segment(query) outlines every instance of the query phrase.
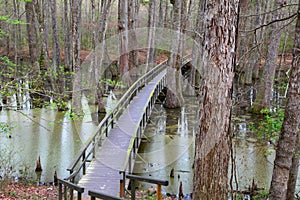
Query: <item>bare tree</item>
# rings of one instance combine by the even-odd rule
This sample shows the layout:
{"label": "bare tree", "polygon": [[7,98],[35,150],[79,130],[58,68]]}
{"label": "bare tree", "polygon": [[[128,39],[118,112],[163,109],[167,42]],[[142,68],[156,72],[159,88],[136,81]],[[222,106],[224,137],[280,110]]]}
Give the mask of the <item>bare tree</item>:
{"label": "bare tree", "polygon": [[182,1],[180,0],[174,0],[173,3],[173,11],[172,22],[173,30],[175,30],[177,34],[174,34],[170,37],[172,37],[171,51],[169,55],[168,65],[169,65],[167,72],[167,85],[168,85],[165,104],[164,103],[165,107],[170,108],[177,108],[181,106],[183,102],[183,99],[181,85],[181,62],[180,51],[181,45],[180,41],[181,33],[181,11]]}
{"label": "bare tree", "polygon": [[128,71],[129,69],[129,64],[128,53],[129,55],[128,48],[129,41],[128,32],[128,0],[119,0],[118,7],[118,18],[119,28],[119,52],[120,50],[119,67],[120,73],[122,76],[122,80],[127,87],[131,82]]}
{"label": "bare tree", "polygon": [[[299,0],[298,11],[298,17],[296,25],[295,34],[295,38],[293,52],[293,60],[291,72],[289,80],[289,86],[287,94],[287,104],[286,104],[284,120],[278,144],[276,151],[276,157],[274,163],[274,168],[273,172],[271,185],[270,190],[270,200],[277,200],[292,199],[294,195],[294,190],[287,190],[288,189],[288,182],[291,176],[295,176],[295,170],[291,172],[292,168],[293,156],[297,156],[295,155],[298,149],[297,146],[299,142],[300,114],[300,97],[299,93],[300,79],[300,2]],[[299,158],[293,161],[299,162]],[[295,182],[295,180],[291,180],[291,184]],[[298,163],[293,163],[297,166]]]}
{"label": "bare tree", "polygon": [[71,16],[72,38],[72,65],[73,71],[75,74],[73,81],[72,106],[72,110],[73,112],[78,114],[82,114],[81,103],[81,80],[80,59],[80,46],[81,24],[81,8],[82,0],[72,0],[71,11]]}
{"label": "bare tree", "polygon": [[32,2],[26,2],[25,5],[26,16],[27,26],[28,44],[29,48],[30,60],[32,66],[34,66],[38,56],[38,40],[36,26],[36,20],[34,12],[34,3]]}
{"label": "bare tree", "polygon": [[202,77],[201,82],[199,100],[199,126],[197,129],[195,143],[195,159],[193,199],[228,199],[228,172],[229,150],[229,137],[231,108],[232,102],[231,98],[233,78],[233,71],[235,59],[236,36],[237,22],[237,12],[238,0],[221,1],[207,0],[203,7],[204,11],[203,24],[204,28],[202,61],[203,63],[199,70]]}
{"label": "bare tree", "polygon": [[151,68],[155,62],[155,36],[156,18],[156,0],[152,0],[150,1],[149,1],[148,20],[148,26],[149,30],[148,33],[148,46],[147,53],[146,68],[145,72],[146,71],[149,69],[149,65]]}
{"label": "bare tree", "polygon": [[[275,72],[277,65],[278,52],[282,31],[280,22],[276,22],[278,23],[272,23],[270,29],[270,33],[269,42],[265,64],[263,69],[263,73],[259,83],[257,95],[252,107],[251,106],[251,111],[259,114],[261,110],[269,108],[272,96],[272,91],[274,83],[275,73]],[[277,20],[280,16],[280,10],[276,9],[275,9],[272,15],[272,19],[273,21]],[[281,0],[275,0],[274,3],[274,8],[278,8],[281,6],[282,2]]]}

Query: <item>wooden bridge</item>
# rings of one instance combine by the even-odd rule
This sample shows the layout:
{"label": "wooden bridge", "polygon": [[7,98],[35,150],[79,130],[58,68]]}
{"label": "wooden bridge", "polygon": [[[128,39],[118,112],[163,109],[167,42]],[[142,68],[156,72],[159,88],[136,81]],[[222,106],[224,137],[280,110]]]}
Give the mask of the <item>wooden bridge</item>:
{"label": "wooden bridge", "polygon": [[[110,199],[109,196],[113,197],[118,196],[123,197],[126,183],[126,177],[135,181],[135,179],[125,174],[131,174],[135,158],[147,121],[150,116],[152,109],[159,94],[166,85],[166,74],[167,60],[154,68],[137,80],[126,92],[115,107],[100,123],[85,146],[77,157],[67,170],[70,172],[70,176],[63,180],[59,179],[59,199],[62,199],[64,193],[65,199],[68,193],[68,188],[70,189],[69,194],[73,197],[73,189],[78,192],[77,199],[81,199],[81,196],[85,196],[99,194],[107,195],[105,199]],[[153,179],[143,180],[158,184],[158,190],[161,190],[160,185],[165,185],[169,183]],[[183,59],[182,66],[190,61],[190,55]],[[66,186],[63,193],[62,189],[62,185]]]}

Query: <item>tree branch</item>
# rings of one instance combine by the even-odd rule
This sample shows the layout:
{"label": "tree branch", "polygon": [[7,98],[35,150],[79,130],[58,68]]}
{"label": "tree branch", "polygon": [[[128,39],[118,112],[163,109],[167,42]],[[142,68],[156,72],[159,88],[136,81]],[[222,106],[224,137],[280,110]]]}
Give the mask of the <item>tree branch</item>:
{"label": "tree branch", "polygon": [[297,18],[298,12],[295,13],[287,17],[279,19],[274,20],[266,24],[264,24],[251,30],[245,30],[245,32],[253,32],[257,30],[270,25],[274,23],[276,23],[282,21],[288,20],[292,18],[295,18],[291,20],[293,21]]}

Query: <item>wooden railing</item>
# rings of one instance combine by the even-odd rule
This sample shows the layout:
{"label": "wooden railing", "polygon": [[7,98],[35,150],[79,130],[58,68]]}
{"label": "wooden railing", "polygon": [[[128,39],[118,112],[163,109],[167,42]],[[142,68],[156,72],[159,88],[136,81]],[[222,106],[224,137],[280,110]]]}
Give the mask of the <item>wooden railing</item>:
{"label": "wooden railing", "polygon": [[150,97],[149,96],[148,104],[144,113],[142,117],[139,122],[139,126],[131,139],[130,143],[128,147],[126,156],[124,160],[123,166],[119,169],[119,173],[123,175],[123,179],[124,183],[123,188],[120,187],[120,191],[125,191],[125,176],[126,172],[131,173],[132,173],[132,165],[134,161],[143,133],[147,123],[147,121],[151,114],[152,108],[154,105],[157,98],[157,97],[164,87],[166,83],[166,77],[164,76],[157,85],[154,91]]}
{"label": "wooden railing", "polygon": [[59,200],[65,199],[65,200],[69,199],[73,199],[73,191],[77,191],[77,200],[81,200],[82,199],[82,195],[84,192],[84,188],[77,185],[68,181],[63,180],[59,179],[58,178],[59,192]]}
{"label": "wooden railing", "polygon": [[[152,107],[154,104],[157,97],[163,88],[166,84],[166,77],[163,77],[163,78],[159,83],[156,88],[153,94],[150,98],[151,98],[147,106],[146,111],[143,115],[143,116],[139,124],[139,128],[137,130],[136,137],[132,137],[128,148],[126,157],[123,165],[119,171],[120,174],[123,174],[123,179],[124,183],[123,190],[125,190],[125,176],[126,172],[132,173],[132,167],[133,157],[134,157],[136,153],[136,148],[137,150],[140,140],[140,139],[145,128],[147,119],[150,117],[151,113]],[[191,55],[187,55],[182,59],[181,64],[184,65],[191,61]],[[163,64],[167,62],[166,60]]]}
{"label": "wooden railing", "polygon": [[[148,72],[137,80],[126,92],[122,97],[118,103],[111,112],[107,114],[94,131],[92,135],[87,142],[71,165],[67,169],[71,174],[63,180],[59,180],[60,184],[60,187],[65,186],[65,195],[68,187],[72,191],[74,190],[78,192],[78,199],[84,191],[84,189],[74,184],[76,179],[82,170],[82,174],[85,175],[88,161],[90,163],[94,157],[95,159],[95,153],[97,146],[101,146],[102,142],[108,135],[110,130],[114,128],[115,123],[129,104],[133,97],[137,95],[139,91],[155,77],[165,69],[167,63],[167,59]],[[139,145],[142,134],[144,129],[146,125],[146,122],[151,113],[152,107],[155,103],[158,94],[162,90],[166,83],[165,76],[160,82],[156,88],[151,98],[137,130],[136,136],[131,139],[126,159],[123,166],[119,171],[123,176],[124,186],[120,186],[120,190],[125,191],[125,177],[127,171],[131,173],[133,160],[132,158],[135,154]],[[189,55],[182,59],[185,64],[191,60],[191,56]],[[89,192],[97,198],[96,192]],[[63,192],[62,192],[60,188],[59,196],[61,196]]]}
{"label": "wooden railing", "polygon": [[97,198],[108,200],[123,200],[123,198],[116,197],[109,195],[101,193],[94,191],[88,191],[88,194],[91,198],[91,200],[95,200]]}
{"label": "wooden railing", "polygon": [[[126,175],[126,178],[131,180],[131,200],[135,200],[136,198],[136,188],[137,182],[145,182],[154,184],[158,185],[156,187],[156,199],[158,200],[162,200],[162,186],[168,186],[169,182],[167,180],[163,180],[145,177],[134,175],[128,175],[130,174]],[[117,197],[109,195],[94,191],[89,191],[88,193],[91,198],[91,200],[95,200],[97,198],[108,200],[121,200],[125,199],[125,192],[120,197]]]}

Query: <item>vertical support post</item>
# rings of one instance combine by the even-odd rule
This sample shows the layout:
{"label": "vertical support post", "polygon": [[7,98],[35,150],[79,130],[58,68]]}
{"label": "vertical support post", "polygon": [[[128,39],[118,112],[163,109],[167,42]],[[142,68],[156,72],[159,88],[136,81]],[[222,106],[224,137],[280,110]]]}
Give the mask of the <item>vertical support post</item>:
{"label": "vertical support post", "polygon": [[78,192],[77,193],[78,198],[76,199],[81,200],[82,198],[82,193]]}
{"label": "vertical support post", "polygon": [[67,199],[67,186],[65,186],[64,189],[64,199]]}
{"label": "vertical support post", "polygon": [[96,137],[94,137],[93,140],[93,150],[92,157],[95,158],[95,154],[96,142]]}
{"label": "vertical support post", "polygon": [[157,187],[157,200],[162,200],[162,190],[161,185],[158,184]]}
{"label": "vertical support post", "polygon": [[[73,198],[74,194],[73,196],[74,191],[71,187],[70,189],[70,199],[73,200]],[[78,198],[78,200],[79,200],[79,199]]]}
{"label": "vertical support post", "polygon": [[105,132],[105,136],[108,137],[108,118],[105,122],[106,128]]}
{"label": "vertical support post", "polygon": [[136,191],[134,190],[136,190],[135,186],[136,188],[135,181],[134,179],[131,179],[131,200],[135,200],[136,196],[135,193]]}
{"label": "vertical support post", "polygon": [[85,153],[86,153],[84,150],[82,157],[82,162],[84,162],[83,165],[83,175],[87,174],[86,173],[86,162],[84,161],[86,156]]}
{"label": "vertical support post", "polygon": [[122,175],[122,178],[120,180],[120,195],[119,193],[121,199],[122,198],[125,196],[125,176],[126,178],[125,173],[127,172],[123,171],[119,173],[123,174]]}
{"label": "vertical support post", "polygon": [[62,200],[62,183],[59,182],[59,200]]}
{"label": "vertical support post", "polygon": [[111,127],[113,130],[114,124],[114,114],[112,112],[111,117]]}
{"label": "vertical support post", "polygon": [[132,160],[131,162],[132,156],[132,151],[130,151],[129,156],[129,167],[128,171],[130,175],[131,173],[131,169],[132,165],[131,167],[132,163],[131,164]]}

